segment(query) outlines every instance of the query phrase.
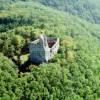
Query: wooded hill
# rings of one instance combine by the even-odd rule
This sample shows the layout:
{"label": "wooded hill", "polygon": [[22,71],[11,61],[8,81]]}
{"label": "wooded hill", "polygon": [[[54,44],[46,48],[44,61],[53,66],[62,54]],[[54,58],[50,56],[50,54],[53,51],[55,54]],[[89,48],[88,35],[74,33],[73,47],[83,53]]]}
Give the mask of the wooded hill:
{"label": "wooded hill", "polygon": [[68,12],[73,15],[76,15],[77,17],[77,15],[82,18],[86,19],[86,20],[91,22],[94,23],[99,23],[100,25],[100,4],[99,6],[100,2],[99,0],[39,0],[41,3],[47,6],[49,6],[57,9],[63,11]]}
{"label": "wooded hill", "polygon": [[[94,24],[94,20],[89,19],[90,21],[86,21],[87,17],[82,17],[84,16],[79,17],[79,13],[81,16],[81,11],[76,14],[72,14],[72,12],[75,8],[71,11],[63,12],[65,11],[60,11],[51,7],[43,5],[40,2],[28,0],[19,1],[13,0],[0,0],[0,57],[0,99],[3,100],[99,100],[100,98],[100,24]],[[21,66],[27,62],[25,57],[29,55],[28,50],[24,49],[28,44],[29,42],[34,40],[38,38],[41,33],[45,33],[48,36],[55,36],[60,38],[60,47],[57,55],[48,63],[44,63],[39,65],[35,65],[30,63],[26,66]],[[66,3],[71,3],[69,6],[73,3],[71,1],[66,0]],[[97,5],[94,9],[98,9]],[[87,15],[83,9],[83,13]],[[48,4],[42,0],[43,3]],[[56,1],[61,2],[58,0],[54,0]],[[62,10],[64,10],[61,5]],[[52,0],[48,0],[49,2]],[[96,16],[98,15],[94,14]],[[58,6],[53,6],[56,7]],[[89,17],[92,18],[94,17]]]}

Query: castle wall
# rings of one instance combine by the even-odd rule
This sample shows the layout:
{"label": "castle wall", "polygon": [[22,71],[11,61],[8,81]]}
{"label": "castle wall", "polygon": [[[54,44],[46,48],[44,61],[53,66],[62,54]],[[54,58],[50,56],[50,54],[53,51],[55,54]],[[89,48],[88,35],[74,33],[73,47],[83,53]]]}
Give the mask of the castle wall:
{"label": "castle wall", "polygon": [[54,45],[52,46],[54,47],[49,48],[46,38],[41,37],[41,38],[33,42],[31,42],[29,47],[30,53],[30,60],[35,63],[49,62],[47,61],[51,59],[52,59],[57,52],[59,47],[59,39],[52,39],[52,41],[55,40],[56,41]]}
{"label": "castle wall", "polygon": [[44,61],[45,59],[45,51],[42,45],[41,47],[40,44],[36,45],[32,44],[30,44],[30,60],[33,62],[40,63]]}
{"label": "castle wall", "polygon": [[51,53],[50,51],[50,59],[54,57],[54,56],[57,52],[59,47],[59,39],[57,39],[57,40],[53,47],[51,48],[50,49]]}

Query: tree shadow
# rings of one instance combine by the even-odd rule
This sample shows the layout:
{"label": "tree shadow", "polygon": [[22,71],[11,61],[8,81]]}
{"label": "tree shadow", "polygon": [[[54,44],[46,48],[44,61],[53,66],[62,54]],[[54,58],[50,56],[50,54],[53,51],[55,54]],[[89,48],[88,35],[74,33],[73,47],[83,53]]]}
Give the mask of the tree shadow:
{"label": "tree shadow", "polygon": [[39,66],[40,64],[41,63],[36,63],[32,61],[29,59],[28,59],[25,63],[19,66],[19,74],[21,72],[25,73],[26,72],[30,72],[32,70],[28,67],[31,65],[34,65]]}

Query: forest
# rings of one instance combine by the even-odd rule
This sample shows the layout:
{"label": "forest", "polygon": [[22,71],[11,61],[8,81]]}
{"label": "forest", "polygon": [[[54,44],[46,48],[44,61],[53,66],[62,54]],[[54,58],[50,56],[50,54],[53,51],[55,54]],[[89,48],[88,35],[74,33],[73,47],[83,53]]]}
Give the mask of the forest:
{"label": "forest", "polygon": [[[100,6],[100,0],[0,0],[0,100],[100,100]],[[47,63],[43,63],[38,65],[29,62],[29,51],[28,46],[30,42],[38,38],[42,34],[49,36],[54,36],[60,38],[60,47],[58,52],[52,60]]]}

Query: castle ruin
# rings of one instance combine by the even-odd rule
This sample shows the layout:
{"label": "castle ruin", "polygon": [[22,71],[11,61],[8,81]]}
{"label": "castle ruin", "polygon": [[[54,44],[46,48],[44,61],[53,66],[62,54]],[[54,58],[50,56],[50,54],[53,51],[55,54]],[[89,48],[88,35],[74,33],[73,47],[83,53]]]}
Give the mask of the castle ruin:
{"label": "castle ruin", "polygon": [[57,52],[59,48],[59,38],[51,37],[47,37],[43,35],[40,35],[40,38],[30,43],[29,48],[30,56],[30,60],[34,63],[38,63],[47,62],[54,57],[54,56]]}

